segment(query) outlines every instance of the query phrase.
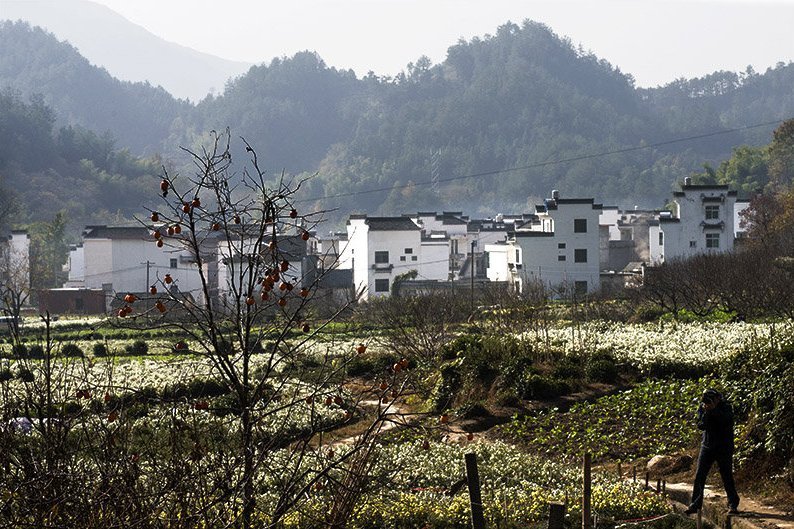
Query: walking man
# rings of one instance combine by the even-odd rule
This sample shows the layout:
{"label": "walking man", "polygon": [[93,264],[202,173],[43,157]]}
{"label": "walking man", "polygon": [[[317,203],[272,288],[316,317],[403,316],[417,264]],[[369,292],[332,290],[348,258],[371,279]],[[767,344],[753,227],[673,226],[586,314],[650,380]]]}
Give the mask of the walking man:
{"label": "walking man", "polygon": [[703,430],[703,435],[694,484],[691,503],[685,513],[693,514],[702,508],[706,478],[713,464],[717,463],[728,500],[729,514],[738,514],[739,497],[736,490],[732,470],[732,463],[734,448],[734,421],[732,407],[716,389],[708,389],[704,391],[698,411],[698,428]]}

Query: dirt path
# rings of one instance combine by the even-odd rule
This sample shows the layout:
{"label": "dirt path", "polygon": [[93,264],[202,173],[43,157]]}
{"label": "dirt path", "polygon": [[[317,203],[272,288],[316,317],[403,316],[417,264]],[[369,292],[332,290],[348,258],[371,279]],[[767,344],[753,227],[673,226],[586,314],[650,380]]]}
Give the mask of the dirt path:
{"label": "dirt path", "polygon": [[[787,512],[768,505],[763,504],[751,498],[742,495],[740,506],[740,514],[731,516],[731,524],[734,529],[794,529],[794,506]],[[718,527],[724,526],[724,522],[727,517],[727,505],[724,491],[720,488],[714,488],[707,485],[705,492],[703,515],[709,519]],[[676,502],[679,510],[685,509],[691,495],[692,485],[688,483],[667,483],[666,491],[670,498]]]}

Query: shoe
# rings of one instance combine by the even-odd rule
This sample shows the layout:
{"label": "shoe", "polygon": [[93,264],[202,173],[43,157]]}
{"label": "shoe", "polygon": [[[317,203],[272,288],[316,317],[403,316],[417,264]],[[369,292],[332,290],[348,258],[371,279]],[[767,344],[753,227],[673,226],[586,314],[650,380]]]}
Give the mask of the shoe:
{"label": "shoe", "polygon": [[738,507],[730,506],[727,512],[727,514],[735,515],[740,513],[739,512]]}
{"label": "shoe", "polygon": [[689,506],[684,512],[684,514],[689,515],[691,515],[696,513],[700,510],[698,508],[693,506]]}

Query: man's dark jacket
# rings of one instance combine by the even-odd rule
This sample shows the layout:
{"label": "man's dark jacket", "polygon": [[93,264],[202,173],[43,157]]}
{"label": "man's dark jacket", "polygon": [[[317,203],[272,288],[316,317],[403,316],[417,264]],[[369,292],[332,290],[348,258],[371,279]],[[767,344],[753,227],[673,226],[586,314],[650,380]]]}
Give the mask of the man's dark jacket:
{"label": "man's dark jacket", "polygon": [[722,399],[713,410],[707,410],[701,405],[698,411],[698,428],[703,430],[702,447],[719,452],[725,452],[732,453],[734,449],[733,433],[734,425],[734,419],[731,405]]}

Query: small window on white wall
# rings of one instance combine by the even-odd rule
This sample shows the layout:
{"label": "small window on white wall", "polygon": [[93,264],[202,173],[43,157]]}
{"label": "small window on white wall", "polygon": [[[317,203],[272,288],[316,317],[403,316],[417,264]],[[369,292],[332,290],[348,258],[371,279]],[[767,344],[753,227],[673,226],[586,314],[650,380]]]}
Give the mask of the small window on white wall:
{"label": "small window on white wall", "polygon": [[705,205],[705,219],[710,220],[715,220],[719,219],[720,213],[720,205]]}
{"label": "small window on white wall", "polygon": [[389,292],[389,280],[387,279],[376,279],[375,282],[375,291],[376,293],[380,293]]}
{"label": "small window on white wall", "polygon": [[714,249],[718,249],[720,246],[720,233],[706,233],[706,248]]}
{"label": "small window on white wall", "polygon": [[376,251],[374,255],[375,261],[375,263],[380,264],[388,264],[389,262],[389,252],[387,251]]}
{"label": "small window on white wall", "polygon": [[172,269],[176,269],[178,266],[178,262],[177,258],[171,258],[170,261],[170,268]]}

